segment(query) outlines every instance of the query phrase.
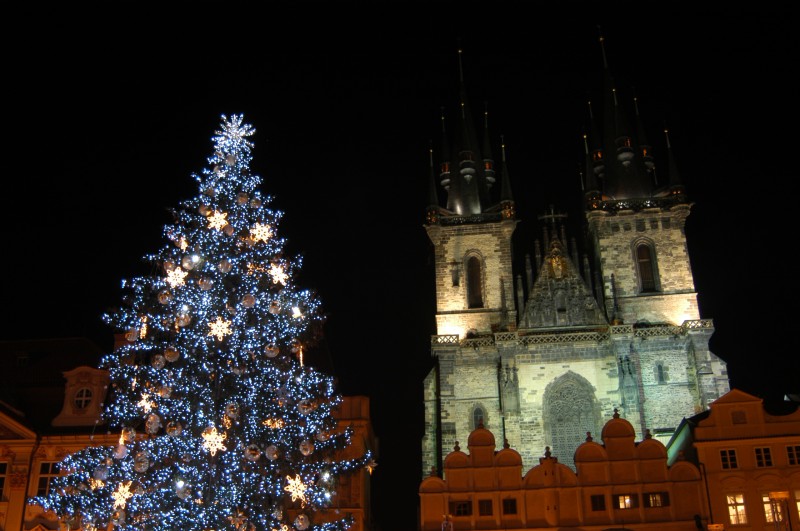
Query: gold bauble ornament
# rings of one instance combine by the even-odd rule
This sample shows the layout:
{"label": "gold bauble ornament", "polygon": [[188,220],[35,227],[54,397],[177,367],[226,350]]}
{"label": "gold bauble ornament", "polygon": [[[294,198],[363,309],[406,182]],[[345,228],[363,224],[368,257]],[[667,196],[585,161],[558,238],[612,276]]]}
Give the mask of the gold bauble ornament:
{"label": "gold bauble ornament", "polygon": [[179,351],[175,347],[169,346],[164,351],[164,356],[167,362],[174,362],[178,360],[180,356]]}

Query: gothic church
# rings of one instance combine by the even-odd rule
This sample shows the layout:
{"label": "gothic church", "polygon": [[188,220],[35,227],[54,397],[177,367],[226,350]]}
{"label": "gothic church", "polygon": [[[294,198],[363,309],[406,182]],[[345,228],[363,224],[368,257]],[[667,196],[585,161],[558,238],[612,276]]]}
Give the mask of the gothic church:
{"label": "gothic church", "polygon": [[668,136],[665,161],[656,161],[640,126],[638,111],[626,114],[609,70],[600,38],[604,75],[602,116],[594,116],[584,141],[586,168],[583,177],[584,208],[588,250],[580,258],[574,238],[568,242],[564,220],[554,211],[541,217],[543,238],[536,242],[533,259],[526,255],[525,271],[513,271],[512,239],[518,220],[503,146],[499,163],[494,160],[486,126],[479,137],[461,80],[458,120],[451,135],[444,134],[438,169],[431,153],[429,198],[424,227],[435,249],[436,335],[431,337],[432,368],[423,382],[425,427],[422,443],[422,477],[442,470],[442,458],[481,424],[497,435],[498,450],[508,443],[520,452],[526,469],[533,467],[548,446],[560,462],[572,467],[575,449],[614,416],[615,410],[635,427],[638,441],[649,435],[666,444],[683,418],[707,409],[710,402],[730,391],[726,364],[709,350],[709,340],[714,331],[712,319],[701,319],[683,228],[692,206],[672,158]]}

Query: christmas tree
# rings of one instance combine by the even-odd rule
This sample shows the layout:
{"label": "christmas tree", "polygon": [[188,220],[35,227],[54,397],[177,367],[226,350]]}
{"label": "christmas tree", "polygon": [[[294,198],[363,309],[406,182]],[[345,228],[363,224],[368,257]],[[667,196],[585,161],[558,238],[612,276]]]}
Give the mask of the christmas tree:
{"label": "christmas tree", "polygon": [[110,371],[111,387],[103,415],[107,425],[121,434],[116,447],[93,446],[66,457],[60,464],[62,475],[52,481],[51,494],[31,500],[54,513],[66,524],[94,530],[109,527],[155,530],[345,530],[353,523],[350,515],[323,514],[331,504],[337,477],[376,465],[368,452],[354,459],[341,459],[342,450],[350,445],[351,428],[339,429],[332,412],[342,401],[332,378],[304,364],[303,353],[315,340],[324,319],[316,296],[292,282],[303,262],[299,256],[292,260],[284,252],[285,240],[277,234],[282,211],[270,208],[273,198],[260,193],[261,178],[250,170],[253,128],[240,115],[222,116],[221,128],[213,136],[214,151],[202,173],[194,175],[200,192],[173,211],[174,222],[164,227],[165,242],[159,251],[144,258],[153,265],[153,275],[134,278],[124,283],[123,306],[103,316],[106,322],[125,334],[127,341],[101,360],[101,367]]}

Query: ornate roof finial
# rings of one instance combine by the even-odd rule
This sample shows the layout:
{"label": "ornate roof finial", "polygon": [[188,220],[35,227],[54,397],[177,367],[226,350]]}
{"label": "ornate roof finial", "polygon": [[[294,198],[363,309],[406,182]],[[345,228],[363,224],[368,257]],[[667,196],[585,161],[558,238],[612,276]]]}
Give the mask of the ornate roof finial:
{"label": "ornate roof finial", "polygon": [[587,431],[586,434],[586,442],[592,442],[593,440],[593,436],[592,438],[591,432]]}
{"label": "ornate roof finial", "polygon": [[455,451],[460,451],[459,441],[455,441],[454,450]]}
{"label": "ornate roof finial", "polygon": [[510,445],[507,438],[504,438],[504,443],[503,447],[506,449],[510,448]]}
{"label": "ornate roof finial", "polygon": [[607,68],[608,66],[606,55],[606,52],[604,46],[604,38],[600,27],[598,24],[599,40],[600,44],[602,53],[604,67]]}
{"label": "ornate roof finial", "polygon": [[620,417],[619,413],[618,408],[615,407],[613,411],[614,411],[613,416],[614,420],[615,419],[621,418]]}
{"label": "ornate roof finial", "polygon": [[650,429],[646,429],[645,434],[645,439],[652,439],[652,435]]}
{"label": "ornate roof finial", "polygon": [[545,451],[545,456],[546,458],[550,458],[552,454],[549,446],[546,446]]}

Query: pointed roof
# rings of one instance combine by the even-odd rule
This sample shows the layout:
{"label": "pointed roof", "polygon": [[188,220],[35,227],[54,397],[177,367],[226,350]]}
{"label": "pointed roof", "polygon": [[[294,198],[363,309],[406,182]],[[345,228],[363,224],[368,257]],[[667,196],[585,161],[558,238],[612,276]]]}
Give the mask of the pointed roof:
{"label": "pointed roof", "polygon": [[504,140],[504,135],[501,135],[501,189],[500,198],[501,202],[514,202],[511,186],[511,183],[506,160],[506,148]]}
{"label": "pointed roof", "polygon": [[530,290],[524,311],[520,317],[519,328],[567,327],[608,324],[591,290],[581,276],[577,267],[567,253],[567,247],[555,226],[559,214],[553,213],[538,217],[549,221],[553,224],[547,250],[538,269],[538,274]]}
{"label": "pointed roof", "polygon": [[[601,32],[599,38],[603,72],[603,111],[599,129],[595,125],[595,118],[591,103],[589,108],[590,122],[589,132],[584,143],[584,151],[586,170],[586,188],[584,192],[587,210],[603,210],[609,212],[657,207],[669,207],[689,201],[683,195],[684,190],[680,184],[656,191],[656,165],[652,155],[652,148],[647,140],[637,98],[626,99],[619,91],[611,72],[604,37]],[[635,119],[635,129],[630,126],[626,105],[632,105]],[[601,138],[594,133],[598,129],[602,131]],[[597,180],[593,184],[591,168]],[[600,194],[594,194],[596,185]]]}
{"label": "pointed roof", "polygon": [[451,134],[445,128],[444,110],[442,117],[443,153],[439,176],[439,182],[446,192],[444,207],[440,207],[436,216],[430,217],[434,189],[429,189],[428,223],[475,223],[489,221],[511,220],[515,218],[515,213],[509,175],[504,156],[501,171],[500,202],[492,201],[490,192],[496,180],[496,169],[491,147],[491,141],[488,123],[488,111],[484,112],[484,129],[480,142],[467,93],[462,58],[463,50],[458,49],[458,94],[454,125],[450,126]]}

